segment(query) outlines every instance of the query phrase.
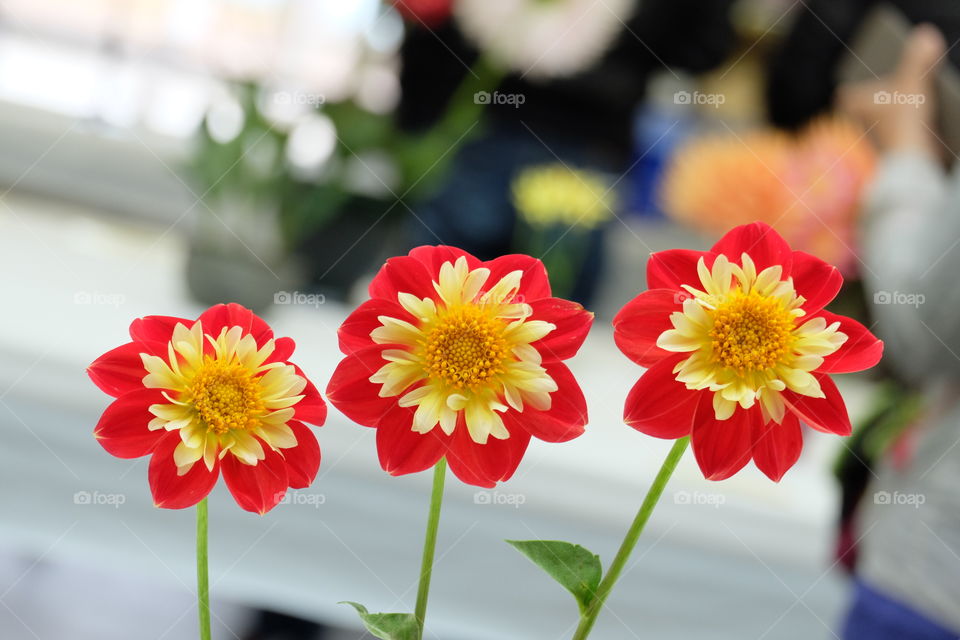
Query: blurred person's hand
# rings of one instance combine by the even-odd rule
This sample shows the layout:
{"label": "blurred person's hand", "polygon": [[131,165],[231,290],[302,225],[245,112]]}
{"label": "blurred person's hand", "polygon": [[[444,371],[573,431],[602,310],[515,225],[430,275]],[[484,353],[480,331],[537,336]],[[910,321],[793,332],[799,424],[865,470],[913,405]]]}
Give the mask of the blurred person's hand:
{"label": "blurred person's hand", "polygon": [[[897,68],[890,74],[878,80],[843,85],[837,90],[836,105],[839,111],[857,120],[866,128],[871,130],[881,151],[904,150],[920,150],[938,156],[940,147],[935,136],[936,71],[946,51],[946,43],[940,31],[934,25],[924,24],[914,28],[905,43]],[[877,96],[885,96],[887,100],[879,100]]]}

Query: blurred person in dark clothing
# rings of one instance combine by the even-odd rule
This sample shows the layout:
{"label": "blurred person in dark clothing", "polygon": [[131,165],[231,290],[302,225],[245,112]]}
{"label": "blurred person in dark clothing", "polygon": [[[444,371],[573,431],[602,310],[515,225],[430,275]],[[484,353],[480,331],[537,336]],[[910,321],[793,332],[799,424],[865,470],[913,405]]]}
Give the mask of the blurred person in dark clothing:
{"label": "blurred person in dark clothing", "polygon": [[[960,449],[960,335],[956,318],[960,303],[956,279],[960,264],[960,172],[945,169],[937,131],[935,84],[938,64],[960,65],[960,49],[947,45],[960,39],[960,5],[951,0],[894,0],[888,4],[898,9],[915,26],[903,49],[898,67],[888,76],[852,85],[838,84],[838,68],[868,13],[882,3],[876,0],[813,0],[799,5],[797,19],[769,67],[767,103],[771,123],[786,128],[799,128],[815,115],[836,108],[862,122],[881,152],[876,175],[865,199],[861,236],[863,277],[877,332],[887,346],[885,361],[907,388],[919,389],[922,410],[877,459],[857,460],[861,469],[845,476],[845,506],[853,521],[842,560],[850,561],[855,579],[853,597],[842,631],[843,640],[956,640],[960,635]],[[875,99],[876,91],[890,91],[925,99],[884,105]],[[905,295],[915,302],[911,305],[893,298]]]}
{"label": "blurred person in dark clothing", "polygon": [[[507,75],[496,89],[499,93],[522,96],[522,104],[489,104],[484,113],[483,133],[459,149],[444,184],[426,201],[415,207],[419,219],[411,222],[411,244],[453,243],[485,260],[511,251],[516,214],[511,203],[510,183],[524,166],[560,161],[574,168],[588,168],[611,174],[615,181],[627,169],[632,149],[632,125],[635,108],[643,98],[648,77],[668,66],[699,73],[715,67],[724,59],[735,42],[728,12],[733,0],[648,0],[639,3],[603,56],[587,70],[568,77],[535,80],[518,72]],[[452,20],[430,31],[412,26],[402,47],[401,98],[398,116],[400,127],[411,132],[425,131],[441,114],[478,54]],[[571,297],[585,304],[600,272],[602,237],[599,231],[594,234],[584,268]],[[606,11],[601,2],[590,10]]]}
{"label": "blurred person in dark clothing", "polygon": [[[950,44],[960,40],[960,4],[955,0],[807,0],[796,5],[797,15],[784,41],[770,61],[766,97],[769,120],[776,126],[789,129],[800,128],[815,116],[829,110],[834,103],[838,67],[841,60],[848,53],[851,42],[870,11],[883,4],[895,7],[913,24],[930,23],[938,28]],[[960,48],[952,47],[946,53],[947,59],[960,68]]]}
{"label": "blurred person in dark clothing", "polygon": [[[948,49],[939,30],[927,24],[912,30],[898,67],[887,79],[841,88],[843,109],[871,126],[882,155],[867,198],[862,233],[864,281],[871,294],[877,333],[886,341],[886,362],[895,368],[900,377],[922,391],[924,410],[875,465],[869,486],[855,516],[858,554],[854,600],[844,627],[844,640],[956,640],[960,635],[960,393],[960,325],[956,321],[960,300],[957,276],[960,271],[960,172],[945,170],[939,158],[935,119],[934,72]],[[909,103],[878,104],[872,97],[878,88],[926,98]]]}

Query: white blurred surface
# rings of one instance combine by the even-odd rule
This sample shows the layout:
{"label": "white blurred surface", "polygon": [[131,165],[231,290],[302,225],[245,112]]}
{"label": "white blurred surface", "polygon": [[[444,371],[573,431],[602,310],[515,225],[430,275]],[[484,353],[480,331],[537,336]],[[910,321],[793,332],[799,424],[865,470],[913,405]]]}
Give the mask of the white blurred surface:
{"label": "white blurred surface", "polygon": [[[27,559],[43,556],[42,567],[72,567],[127,586],[130,623],[190,604],[194,578],[194,512],[154,509],[146,482],[146,462],[112,459],[94,440],[91,429],[110,400],[88,381],[83,368],[99,354],[125,341],[129,320],[148,313],[194,317],[202,310],[186,298],[182,277],[183,245],[177,232],[118,226],[67,206],[11,193],[0,204],[0,434],[0,551]],[[831,638],[846,599],[842,575],[830,570],[836,495],[828,468],[838,440],[812,433],[799,464],[776,486],[751,467],[724,483],[704,482],[689,452],[683,460],[595,631],[597,639],[692,637],[738,640]],[[640,371],[617,351],[605,323],[599,323],[571,367],[584,387],[592,418],[585,437],[554,446],[534,441],[514,479],[492,492],[480,492],[449,477],[429,613],[429,638],[449,640],[568,638],[577,619],[573,599],[501,540],[538,538],[571,540],[592,549],[607,565],[669,445],[629,430],[621,421],[622,401]],[[328,424],[317,432],[324,458],[316,484],[263,518],[242,512],[221,485],[211,496],[211,575],[214,597],[222,602],[267,607],[355,628],[355,613],[336,602],[349,598],[381,611],[412,611],[430,473],[391,479],[377,464],[373,431],[353,424],[332,409]],[[334,331],[348,310],[331,304],[319,307],[273,306],[268,317],[278,335],[292,335],[299,345],[293,358],[322,390],[339,359]],[[118,606],[91,588],[88,617],[74,622],[88,632]],[[57,600],[70,601],[68,574],[39,590],[56,630]],[[17,610],[38,606],[18,587],[17,598],[0,597],[0,625],[7,625]],[[123,505],[75,504],[75,493],[123,496]],[[65,637],[45,628],[40,640]],[[856,407],[857,388],[849,383],[851,404]],[[107,631],[96,637],[132,637]]]}

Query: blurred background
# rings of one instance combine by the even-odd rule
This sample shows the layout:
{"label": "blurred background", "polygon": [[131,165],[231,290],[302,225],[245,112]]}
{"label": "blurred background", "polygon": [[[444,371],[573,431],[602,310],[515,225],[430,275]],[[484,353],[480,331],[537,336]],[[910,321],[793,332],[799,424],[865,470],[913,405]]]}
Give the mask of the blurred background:
{"label": "blurred background", "polygon": [[[592,410],[587,435],[562,446],[536,442],[513,480],[490,492],[450,482],[441,528],[429,637],[449,640],[568,638],[576,622],[569,598],[501,539],[567,539],[588,546],[607,564],[668,445],[628,430],[621,421],[622,398],[641,372],[614,348],[609,322],[618,308],[645,288],[644,265],[652,250],[708,247],[729,227],[755,220],[768,221],[794,245],[841,267],[847,283],[831,310],[857,317],[887,341],[888,357],[877,371],[840,380],[858,430],[844,441],[807,430],[803,457],[778,485],[751,468],[723,483],[704,482],[690,455],[683,461],[594,634],[598,638],[884,638],[857,625],[857,612],[888,611],[892,625],[929,622],[939,638],[960,636],[960,527],[957,417],[956,252],[960,201],[949,174],[956,146],[960,9],[950,2],[891,3],[827,0],[0,0],[0,462],[0,638],[13,639],[195,638],[193,513],[155,510],[146,483],[146,462],[114,460],[99,448],[91,432],[108,401],[85,377],[90,360],[122,341],[131,318],[152,314],[194,317],[209,304],[236,300],[298,340],[297,361],[322,389],[339,359],[334,332],[384,259],[421,244],[453,244],[486,259],[512,252],[530,253],[546,262],[555,292],[597,312],[595,328],[573,365]],[[324,458],[317,481],[263,518],[239,511],[220,486],[211,499],[211,567],[215,637],[242,640],[341,640],[366,638],[346,599],[383,611],[412,610],[428,489],[426,477],[389,478],[378,466],[372,433],[333,411],[319,436]]]}

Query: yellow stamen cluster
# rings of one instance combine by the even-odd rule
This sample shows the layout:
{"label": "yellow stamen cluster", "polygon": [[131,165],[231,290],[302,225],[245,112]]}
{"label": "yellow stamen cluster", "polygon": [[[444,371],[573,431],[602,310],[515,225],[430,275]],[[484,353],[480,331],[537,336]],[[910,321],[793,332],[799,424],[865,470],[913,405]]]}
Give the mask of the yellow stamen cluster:
{"label": "yellow stamen cluster", "polygon": [[470,305],[452,308],[439,315],[434,325],[424,334],[424,367],[427,377],[459,389],[466,387],[474,391],[496,376],[504,372],[503,363],[510,355],[510,348],[503,335],[506,324],[477,306]]}
{"label": "yellow stamen cluster", "polygon": [[223,434],[231,430],[245,430],[257,427],[264,412],[264,406],[261,396],[259,384],[249,369],[235,362],[224,362],[207,356],[202,366],[195,375],[189,388],[193,403],[199,417],[208,431],[217,434]]}
{"label": "yellow stamen cluster", "polygon": [[733,369],[741,376],[749,372],[763,371],[774,367],[791,351],[793,342],[792,334],[795,324],[795,317],[779,299],[761,296],[754,291],[747,292],[737,291],[731,295],[730,299],[713,311],[713,326],[709,332],[713,350],[712,361]]}

